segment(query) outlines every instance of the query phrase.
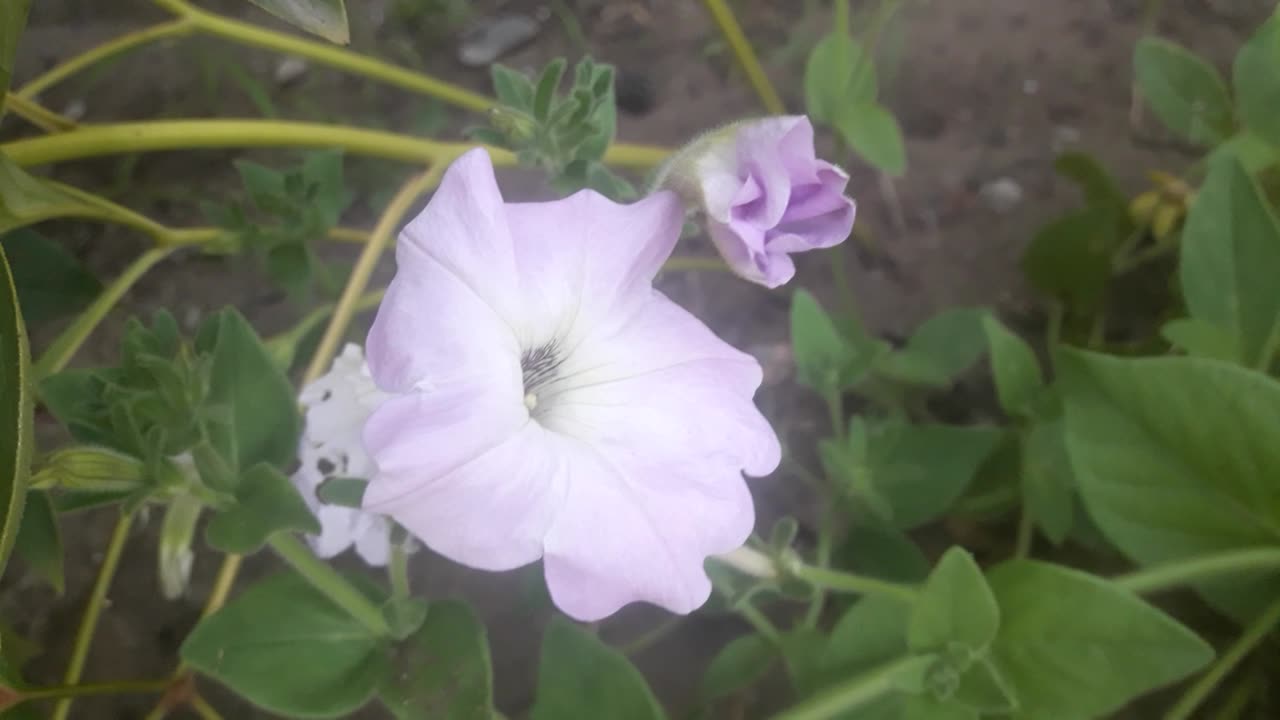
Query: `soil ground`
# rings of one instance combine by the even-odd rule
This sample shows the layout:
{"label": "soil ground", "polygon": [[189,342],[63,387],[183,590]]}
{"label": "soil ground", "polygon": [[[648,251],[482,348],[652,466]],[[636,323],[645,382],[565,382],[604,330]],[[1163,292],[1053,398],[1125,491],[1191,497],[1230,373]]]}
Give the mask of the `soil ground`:
{"label": "soil ground", "polygon": [[[1037,227],[1078,201],[1073,187],[1054,176],[1052,159],[1062,150],[1084,150],[1101,158],[1127,191],[1139,190],[1149,169],[1180,170],[1190,159],[1160,139],[1152,119],[1136,135],[1130,123],[1131,53],[1141,30],[1141,0],[914,0],[883,45],[885,103],[899,116],[907,138],[909,171],[888,193],[873,171],[847,157],[861,225],[874,239],[873,246],[845,256],[865,322],[878,333],[900,337],[934,312],[954,305],[988,305],[1019,319],[1035,314],[1017,263]],[[254,115],[257,108],[229,75],[232,64],[262,82],[281,116],[404,129],[434,127],[435,136],[456,137],[469,118],[403,93],[313,67],[292,84],[272,80],[278,57],[196,39],[148,48],[58,87],[41,99],[55,110],[82,109],[88,122],[173,117]],[[621,114],[619,136],[628,141],[675,145],[709,126],[761,111],[700,3],[690,0],[571,0],[590,54],[618,66],[637,112]],[[177,646],[197,617],[218,565],[213,554],[198,555],[188,598],[168,603],[159,597],[155,567],[158,517],[154,516],[131,538],[85,672],[87,680],[159,677],[172,669]],[[826,430],[820,407],[792,382],[786,354],[788,291],[766,291],[719,273],[666,276],[661,286],[730,341],[759,355],[770,369],[761,404],[792,445],[805,448]],[[111,360],[124,318],[167,306],[189,328],[212,310],[234,303],[267,335],[287,327],[300,313],[248,263],[188,254],[167,261],[139,282],[76,362],[90,365]],[[424,552],[414,557],[413,583],[430,597],[465,596],[485,615],[493,649],[499,705],[511,717],[521,717],[533,694],[539,632],[548,610],[537,601],[537,568],[505,574],[472,573]],[[57,682],[114,519],[110,512],[80,515],[62,525],[67,561],[67,591],[60,598],[15,566],[0,592],[0,615],[45,649],[28,673],[32,682]],[[196,201],[222,196],[237,185],[230,161],[249,153],[204,151],[77,163],[57,169],[60,179],[101,191],[174,225],[202,223]],[[19,57],[19,81],[89,46],[163,17],[145,1],[44,0],[35,4]],[[487,75],[455,60],[458,33],[429,15],[404,23],[389,14],[388,2],[350,2],[356,49],[419,67],[476,90],[487,90]],[[803,109],[801,74],[806,51],[830,23],[816,2],[743,0],[733,3],[791,109]],[[697,616],[635,657],[663,701],[673,708],[689,708],[704,663],[743,626],[729,616]],[[1275,3],[1262,0],[1168,0],[1156,28],[1225,68],[1236,46]],[[103,277],[111,277],[145,245],[123,229],[56,222],[43,229],[69,246]],[[544,21],[537,39],[501,61],[518,68],[537,68],[550,57],[582,51],[547,5],[516,1],[471,3],[470,22],[500,9],[527,12]],[[348,164],[348,185],[358,196],[344,223],[368,226],[375,208],[409,169],[359,159]],[[754,482],[762,530],[781,514],[812,520],[811,498],[797,478],[775,476]],[[603,625],[602,637],[623,643],[664,620],[653,608],[631,608]],[[123,720],[145,715],[152,698],[78,702],[73,717]],[[796,283],[835,303],[828,256],[804,258]],[[502,179],[508,198],[532,197],[547,193],[533,173],[515,171]],[[1008,208],[993,208],[980,189],[1003,178],[1017,184],[1022,198]],[[279,24],[240,1],[224,0],[203,5],[275,26]],[[268,717],[214,691],[215,701],[229,718]],[[240,586],[277,566],[272,557],[251,557]],[[38,328],[33,341],[46,342],[58,328]],[[289,158],[289,154],[255,153],[255,159]],[[57,437],[47,417],[43,437]],[[387,260],[378,280],[391,276]]]}

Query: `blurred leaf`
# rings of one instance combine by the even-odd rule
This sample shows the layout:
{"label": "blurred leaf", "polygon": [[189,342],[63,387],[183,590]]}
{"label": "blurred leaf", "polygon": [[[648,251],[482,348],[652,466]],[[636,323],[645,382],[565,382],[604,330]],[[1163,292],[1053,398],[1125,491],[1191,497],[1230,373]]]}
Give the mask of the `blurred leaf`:
{"label": "blurred leaf", "polygon": [[31,0],[6,0],[0,7],[0,118],[4,114],[4,94],[9,88],[14,69],[14,65],[21,32],[25,26]]}
{"label": "blurred leaf", "polygon": [[22,311],[24,323],[27,327],[38,328],[52,321],[80,311],[95,299],[102,290],[102,284],[79,261],[59,244],[49,240],[37,232],[25,228],[10,232],[0,237],[0,243],[9,259],[14,275],[14,281]]}
{"label": "blurred leaf", "polygon": [[1199,145],[1212,146],[1226,139],[1235,130],[1231,99],[1226,86],[1219,74],[1211,65],[1179,45],[1159,38],[1145,37],[1137,43],[1134,56],[1135,74],[1138,85],[1154,112],[1169,129],[1186,140]]}
{"label": "blurred leaf", "polygon": [[48,495],[43,492],[33,491],[26,494],[26,505],[16,539],[15,551],[25,564],[52,586],[60,597],[65,589],[63,562],[63,550],[56,513]]}
{"label": "blurred leaf", "polygon": [[992,371],[1001,407],[1011,416],[1026,415],[1030,412],[1034,400],[1044,383],[1039,362],[1030,347],[1020,338],[1011,332],[994,317],[988,316],[982,320],[990,348]]}
{"label": "blurred leaf", "polygon": [[906,154],[902,131],[895,116],[888,109],[876,102],[875,101],[844,105],[837,109],[834,124],[842,139],[863,159],[876,168],[894,176],[901,176],[906,168]]}
{"label": "blurred leaf", "polygon": [[1060,155],[1055,161],[1054,167],[1059,174],[1074,181],[1080,188],[1087,205],[1098,207],[1110,207],[1123,212],[1130,200],[1102,165],[1093,156],[1080,152],[1068,152]]}
{"label": "blurred leaf", "polygon": [[[825,687],[866,672],[891,661],[907,656],[907,627],[912,613],[909,605],[894,598],[878,595],[869,595],[863,597],[844,614],[833,628],[821,653],[819,664],[822,681],[821,685]],[[900,716],[901,701],[899,697],[890,696],[859,708],[856,713],[847,713],[841,717],[850,720],[897,720]]]}
{"label": "blurred leaf", "polygon": [[1015,692],[998,668],[989,657],[983,657],[975,662],[962,676],[954,698],[954,702],[983,714],[1002,714],[1015,713],[1019,707]]}
{"label": "blurred leaf", "polygon": [[30,359],[26,333],[9,264],[4,251],[0,247],[0,577],[3,572],[20,530],[30,469],[33,440],[33,399],[30,391],[29,368]]}
{"label": "blurred leaf", "polygon": [[280,198],[286,194],[284,173],[248,160],[237,160],[232,163],[238,173],[246,191],[255,207],[265,210],[270,209]]}
{"label": "blurred leaf", "polygon": [[872,426],[869,442],[870,454],[869,463],[872,482],[892,507],[892,524],[901,529],[911,529],[936,518],[945,512],[966,489],[984,460],[995,448],[1003,433],[999,428],[976,426],[968,427],[924,424],[912,425],[884,422]]}
{"label": "blurred leaf", "polygon": [[802,289],[793,293],[791,310],[791,338],[799,382],[821,393],[830,393],[856,384],[869,369],[872,356],[868,353],[861,353],[838,331],[830,318],[810,293]]}
{"label": "blurred leaf", "polygon": [[1235,339],[1242,364],[1266,369],[1274,357],[1280,337],[1280,293],[1276,292],[1275,278],[1280,277],[1280,228],[1265,198],[1250,176],[1238,162],[1224,158],[1212,165],[1189,212],[1183,232],[1180,271],[1182,289],[1190,316],[1223,329]]}
{"label": "blurred leaf", "polygon": [[919,327],[901,350],[881,356],[875,366],[876,372],[896,381],[938,387],[948,385],[954,377],[970,367],[987,351],[987,342],[983,321],[989,314],[988,310],[980,308],[951,308],[936,314]]}
{"label": "blurred leaf", "polygon": [[750,634],[736,638],[722,648],[712,660],[700,682],[700,696],[705,703],[733,694],[753,685],[765,676],[778,659],[778,650],[772,641],[758,634]]}
{"label": "blurred leaf", "polygon": [[995,637],[1000,623],[999,610],[980,568],[968,552],[958,547],[953,547],[945,553],[929,576],[912,610],[908,633],[908,646],[913,652],[932,651],[946,651],[953,644],[964,646],[975,654],[983,652]]}
{"label": "blurred leaf", "polygon": [[820,40],[808,56],[804,77],[804,87],[807,112],[814,121],[830,126],[835,126],[843,108],[848,106],[874,102],[878,94],[876,68],[859,43],[848,36],[844,30],[838,29]]}
{"label": "blurred leaf", "polygon": [[490,67],[490,74],[495,93],[499,101],[504,105],[523,111],[532,111],[534,87],[529,78],[524,74],[507,67],[499,63],[492,63]]}
{"label": "blurred leaf", "polygon": [[1165,323],[1161,329],[1161,335],[1171,344],[1192,356],[1235,363],[1240,362],[1240,355],[1236,339],[1229,331],[1200,319],[1192,318],[1178,318]]}
{"label": "blurred leaf", "polygon": [[799,697],[808,697],[820,689],[824,679],[824,670],[822,666],[823,652],[828,640],[823,632],[813,628],[798,625],[792,629],[782,634],[780,644],[782,654],[792,686]]}
{"label": "blurred leaf", "polygon": [[494,717],[492,701],[492,675],[489,649],[485,627],[468,606],[456,600],[442,600],[429,604],[424,624],[397,649],[393,670],[379,688],[379,696],[391,712],[400,720],[490,720]]}
{"label": "blurred leaf", "polygon": [[[1123,359],[1076,351],[1062,351],[1057,362],[1066,408],[1066,440],[1079,491],[1099,529],[1125,554],[1142,565],[1171,562],[1234,549],[1273,545],[1280,534],[1280,505],[1275,504],[1275,479],[1280,470],[1280,442],[1276,441],[1275,418],[1280,416],[1280,384],[1264,375],[1219,362],[1188,357]],[[1280,594],[1280,574],[1254,571],[1194,585],[1217,607],[1243,621]]]}
{"label": "blurred leaf", "polygon": [[1224,158],[1230,157],[1242,164],[1249,173],[1254,174],[1280,161],[1280,144],[1273,144],[1263,139],[1253,132],[1246,130],[1236,134],[1216,147],[1209,153],[1208,161],[1211,165]]}
{"label": "blurred leaf", "polygon": [[1280,113],[1276,112],[1280,105],[1280,15],[1273,15],[1237,53],[1233,66],[1233,81],[1237,99],[1237,106],[1243,125],[1274,146],[1280,147]]}
{"label": "blurred leaf", "polygon": [[287,571],[255,584],[232,598],[224,607],[199,622],[183,643],[180,656],[196,670],[214,678],[262,709],[287,716],[321,718],[344,717],[363,705],[390,673],[389,650],[385,642],[333,603],[300,576]]}
{"label": "blurred leaf", "polygon": [[398,640],[405,640],[416,632],[424,623],[428,609],[426,600],[414,597],[391,597],[381,608],[383,616],[387,623],[392,637]]}
{"label": "blurred leaf", "polygon": [[31,175],[0,153],[0,235],[12,230],[49,219],[75,213],[77,209],[83,207],[83,202],[44,180]]}
{"label": "blurred leaf", "polygon": [[1076,312],[1088,315],[1100,307],[1111,272],[1111,256],[1122,240],[1117,231],[1116,213],[1111,209],[1102,207],[1085,209],[1068,214],[1042,227],[1024,253],[1022,264],[1029,281],[1039,292],[1064,301]]}
{"label": "blurred leaf", "polygon": [[846,567],[859,574],[891,581],[915,584],[923,581],[930,573],[930,563],[916,543],[904,533],[894,528],[862,523],[849,529],[842,544],[835,553],[835,566]]}
{"label": "blurred leaf", "polygon": [[230,76],[233,82],[244,92],[259,114],[266,118],[275,118],[279,115],[268,91],[263,84],[246,71],[243,65],[231,59],[225,58],[221,61],[221,69]]}
{"label": "blurred leaf", "polygon": [[586,718],[607,717],[611,720],[661,720],[665,714],[640,673],[619,653],[600,642],[596,637],[558,615],[552,617],[544,632],[537,690],[530,720],[564,720],[568,718]]}
{"label": "blurred leaf", "polygon": [[547,120],[555,95],[566,66],[566,61],[562,58],[555,58],[544,67],[537,84],[532,109],[532,113],[536,121],[543,122]]}
{"label": "blurred leaf", "polygon": [[1050,419],[1037,419],[1025,434],[1022,456],[1022,499],[1036,524],[1054,544],[1061,544],[1071,532],[1075,519],[1075,481],[1065,443],[1065,425],[1061,417]]}
{"label": "blurred leaf", "polygon": [[994,568],[987,576],[1000,608],[1001,626],[992,649],[994,660],[1015,691],[1020,707],[1019,718],[1104,718],[1138,696],[1186,677],[1212,660],[1214,649],[1185,627],[1131,593],[1087,573],[1036,561],[1014,560]]}
{"label": "blurred leaf", "polygon": [[225,553],[245,555],[256,551],[273,535],[279,532],[296,531],[318,534],[321,530],[320,525],[291,481],[277,469],[266,463],[261,463],[250,468],[239,481],[236,491],[236,504],[216,513],[206,527],[206,541],[214,548]]}
{"label": "blurred leaf", "polygon": [[337,44],[346,45],[350,40],[347,15],[343,0],[249,0],[255,5],[299,28]]}
{"label": "blurred leaf", "polygon": [[362,499],[368,484],[368,480],[359,478],[341,477],[327,477],[316,488],[317,499],[323,504],[354,508],[362,508]]}

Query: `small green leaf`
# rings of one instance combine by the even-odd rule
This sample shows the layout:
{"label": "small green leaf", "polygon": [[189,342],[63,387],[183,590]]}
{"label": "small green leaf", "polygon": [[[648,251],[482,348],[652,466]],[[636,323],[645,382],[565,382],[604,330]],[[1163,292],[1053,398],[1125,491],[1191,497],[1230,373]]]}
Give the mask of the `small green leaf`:
{"label": "small green leaf", "polygon": [[1238,52],[1233,65],[1233,81],[1237,98],[1237,105],[1242,122],[1250,130],[1274,146],[1280,147],[1280,114],[1276,110],[1280,105],[1280,15],[1273,15]]}
{"label": "small green leaf", "polygon": [[842,544],[835,552],[835,566],[846,567],[859,574],[891,581],[916,584],[923,581],[931,571],[930,563],[918,545],[907,535],[896,528],[860,522],[849,529]]}
{"label": "small green leaf", "polygon": [[1059,174],[1074,181],[1082,192],[1087,205],[1097,207],[1109,207],[1122,211],[1126,210],[1129,200],[1116,182],[1095,157],[1081,152],[1068,152],[1062,154],[1055,160],[1054,167]]}
{"label": "small green leaf", "polygon": [[423,625],[397,649],[395,666],[378,690],[382,702],[401,720],[490,720],[494,717],[492,701],[492,675],[485,627],[468,606],[458,601],[447,600],[430,603]]}
{"label": "small green leaf", "polygon": [[350,36],[347,15],[343,0],[249,0],[254,4],[285,21],[301,29],[337,44],[345,45],[350,42]]}
{"label": "small green leaf", "polygon": [[254,206],[260,209],[266,210],[270,208],[286,195],[285,180],[285,173],[248,160],[237,160],[232,163],[239,175],[245,190]]}
{"label": "small green leaf", "polygon": [[977,308],[952,308],[936,314],[919,327],[901,350],[881,356],[875,367],[875,371],[888,378],[902,382],[930,386],[946,386],[956,376],[974,364],[987,350],[987,342],[983,321],[989,314],[988,310]]}
{"label": "small green leaf", "polygon": [[244,555],[256,551],[275,533],[293,530],[311,533],[320,533],[320,525],[291,481],[271,465],[261,463],[247,470],[240,480],[236,492],[236,504],[220,511],[211,519],[206,528],[206,541],[214,548],[227,553]]}
{"label": "small green leaf", "polygon": [[3,572],[20,530],[30,469],[33,440],[33,401],[29,384],[29,347],[11,271],[4,251],[0,247],[0,577]]}
{"label": "small green leaf", "polygon": [[990,658],[984,657],[975,662],[963,675],[954,697],[955,702],[984,714],[1005,714],[1016,712],[1019,706],[1014,690]]}
{"label": "small green leaf", "polygon": [[1065,443],[1065,424],[1060,416],[1050,419],[1038,419],[1027,432],[1023,440],[1022,457],[1022,499],[1036,524],[1053,543],[1061,544],[1071,532],[1075,522],[1075,481]]}
{"label": "small green leaf", "polygon": [[799,625],[780,636],[780,647],[789,677],[796,694],[801,697],[807,697],[820,690],[824,677],[824,670],[822,666],[822,654],[827,642],[824,634],[816,629]]}
{"label": "small green leaf", "polygon": [[218,680],[251,702],[271,712],[294,717],[327,718],[345,717],[363,705],[390,675],[389,650],[386,643],[317,591],[303,577],[286,572],[262,581],[231,599],[225,607],[200,621],[181,646],[181,658],[198,671]]}
{"label": "small green leaf", "polygon": [[1191,356],[1236,363],[1240,362],[1240,353],[1236,339],[1229,331],[1203,320],[1194,318],[1179,318],[1167,322],[1160,330],[1162,336],[1174,346]]}
{"label": "small green leaf", "polygon": [[795,292],[792,299],[791,314],[791,337],[799,382],[821,393],[833,392],[855,380],[860,373],[856,372],[856,358],[852,349],[814,297],[803,289]]}
{"label": "small green leaf", "polygon": [[976,654],[983,652],[995,637],[999,624],[999,610],[980,568],[968,552],[958,547],[953,547],[945,553],[929,577],[913,609],[908,634],[908,647],[914,652],[945,651],[953,642],[965,646]]}
{"label": "small green leaf", "polygon": [[562,58],[555,58],[544,68],[537,84],[532,110],[535,120],[541,123],[546,121],[566,66],[566,61]]}
{"label": "small green leaf", "polygon": [[26,23],[31,0],[8,0],[0,6],[0,118],[4,114],[4,94],[10,87],[20,35]]}
{"label": "small green leaf", "polygon": [[618,652],[604,645],[595,636],[555,615],[544,631],[536,699],[530,716],[530,720],[564,720],[568,718],[586,718],[607,717],[611,720],[662,720],[665,714],[640,673]]}
{"label": "small green leaf", "polygon": [[704,702],[712,701],[738,692],[754,684],[765,676],[778,659],[778,650],[772,641],[758,634],[751,634],[736,638],[722,648],[712,660],[701,680],[700,695]]}
{"label": "small green leaf", "polygon": [[495,94],[501,103],[514,109],[524,111],[531,111],[533,102],[534,90],[533,84],[526,75],[498,63],[493,63],[490,67],[490,73]]}
{"label": "small green leaf", "polygon": [[31,175],[0,152],[0,235],[12,230],[49,219],[68,215],[83,214],[85,206],[80,200],[45,180]]}
{"label": "small green leaf", "polygon": [[1217,71],[1205,61],[1177,44],[1159,38],[1145,37],[1137,43],[1134,59],[1136,82],[1154,112],[1167,127],[1187,141],[1204,146],[1214,145],[1231,135],[1234,129],[1234,120],[1231,100],[1225,84]]}
{"label": "small green leaf", "polygon": [[76,258],[60,245],[29,229],[24,228],[3,235],[0,240],[14,272],[14,280],[26,327],[36,328],[81,310],[94,300],[102,290],[102,284]]}
{"label": "small green leaf", "polygon": [[834,120],[835,127],[844,141],[863,159],[876,168],[892,175],[899,176],[905,171],[907,160],[902,131],[896,118],[888,109],[875,101],[841,106]]}
{"label": "small green leaf", "polygon": [[57,516],[47,493],[33,491],[26,494],[26,506],[16,540],[15,551],[24,563],[52,586],[58,595],[62,595],[65,588],[63,565],[63,550]]}
{"label": "small green leaf", "polygon": [[1008,330],[996,318],[988,316],[982,320],[990,348],[990,358],[999,401],[1005,412],[1012,416],[1026,415],[1030,412],[1034,400],[1044,383],[1039,363],[1030,347],[1020,338]]}
{"label": "small green leaf", "polygon": [[1016,693],[1022,718],[1103,718],[1142,694],[1174,682],[1205,666],[1213,657],[1213,649],[1184,626],[1132,594],[1086,573],[1040,562],[1017,559],[994,568],[987,576],[1000,608],[1000,628],[992,649],[994,661]]}
{"label": "small green leaf", "polygon": [[[1275,278],[1280,275],[1280,229],[1265,197],[1245,169],[1233,159],[1223,158],[1213,164],[1188,214],[1183,232],[1180,276],[1183,293],[1191,317],[1221,328],[1237,340],[1241,362],[1252,367],[1268,367],[1280,339],[1280,293],[1275,292]],[[1261,357],[1264,352],[1272,352],[1272,357]]]}
{"label": "small green leaf", "polygon": [[1003,433],[997,428],[976,426],[918,425],[885,422],[873,426],[869,441],[870,455],[868,463],[873,486],[886,498],[892,509],[892,524],[899,529],[911,529],[936,518],[945,512],[966,489],[984,460],[995,448]]}
{"label": "small green leaf", "polygon": [[840,29],[827,35],[815,45],[807,60],[804,78],[806,108],[810,117],[817,122],[832,126],[845,106],[873,102],[878,94],[876,69],[860,44]]}

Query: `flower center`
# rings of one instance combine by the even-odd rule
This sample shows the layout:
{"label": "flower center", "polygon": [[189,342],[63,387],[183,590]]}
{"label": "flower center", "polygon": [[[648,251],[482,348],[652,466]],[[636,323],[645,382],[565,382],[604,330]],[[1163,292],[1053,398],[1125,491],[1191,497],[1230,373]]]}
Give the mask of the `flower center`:
{"label": "flower center", "polygon": [[538,404],[538,393],[556,379],[558,369],[563,362],[557,342],[553,340],[538,347],[524,351],[521,358],[521,364],[525,406],[532,412]]}

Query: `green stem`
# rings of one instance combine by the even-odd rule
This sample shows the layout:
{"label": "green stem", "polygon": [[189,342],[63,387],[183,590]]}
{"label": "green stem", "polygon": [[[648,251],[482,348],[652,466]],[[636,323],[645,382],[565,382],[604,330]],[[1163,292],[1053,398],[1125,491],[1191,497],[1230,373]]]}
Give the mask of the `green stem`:
{"label": "green stem", "polygon": [[221,714],[201,696],[196,693],[187,703],[195,713],[203,720],[223,720]]}
{"label": "green stem", "polygon": [[393,540],[390,550],[390,558],[388,566],[388,573],[393,598],[408,598],[411,594],[411,588],[408,570],[408,554],[405,543],[401,537],[398,542]]}
{"label": "green stem", "polygon": [[[118,519],[107,546],[106,551],[75,639],[70,660],[64,678],[64,685],[71,686],[78,684],[85,665],[99,618],[132,525],[133,515],[123,514]],[[71,708],[73,697],[68,696],[61,699],[55,706],[50,720],[66,720]]]}
{"label": "green stem", "polygon": [[1165,716],[1165,720],[1187,720],[1221,682],[1280,621],[1280,600],[1276,600],[1248,625],[1243,633],[1219,658],[1209,670],[1187,690],[1175,705]]}
{"label": "green stem", "polygon": [[[398,133],[319,123],[253,119],[197,119],[193,120],[160,120],[83,126],[78,130],[0,144],[0,151],[20,166],[38,165],[91,157],[152,151],[240,147],[338,147],[353,153],[417,164],[437,162],[445,164],[478,144],[440,142]],[[670,151],[659,147],[617,144],[606,150],[604,161],[615,166],[646,168],[656,166],[666,158]],[[514,165],[516,157],[505,149],[487,148],[495,165]]]}
{"label": "green stem", "polygon": [[896,675],[911,666],[920,662],[919,658],[907,657],[857,676],[827,691],[774,716],[773,720],[826,720],[871,703],[894,689]]}
{"label": "green stem", "polygon": [[703,0],[712,15],[727,43],[730,47],[738,63],[768,112],[777,115],[785,113],[786,108],[763,69],[749,41],[746,37],[732,10],[725,0]]}
{"label": "green stem", "polygon": [[804,565],[799,565],[788,570],[797,578],[817,586],[833,591],[869,595],[881,595],[891,597],[906,603],[914,603],[919,593],[910,586],[831,569]]}
{"label": "green stem", "polygon": [[628,643],[617,648],[623,655],[633,656],[646,649],[665,637],[678,627],[685,618],[681,616],[671,616],[664,620],[655,627]]}
{"label": "green stem", "polygon": [[373,633],[383,636],[390,636],[389,627],[380,609],[368,598],[352,585],[327,563],[320,560],[301,542],[295,537],[286,533],[280,533],[273,536],[268,542],[272,549],[295,570],[332,601]]}
{"label": "green stem", "polygon": [[1034,536],[1034,523],[1029,504],[1024,501],[1021,505],[1015,543],[1014,556],[1020,559],[1027,558],[1030,554]]}
{"label": "green stem", "polygon": [[1252,548],[1241,550],[1234,550],[1212,555],[1173,562],[1133,572],[1113,579],[1113,584],[1138,594],[1150,593],[1209,579],[1223,575],[1253,571],[1280,570],[1280,548]]}
{"label": "green stem", "polygon": [[54,340],[32,367],[32,375],[37,381],[61,370],[70,360],[101,321],[130,288],[149,270],[175,250],[174,246],[152,248],[145,252],[129,265],[119,277],[104,289],[97,299],[68,327]]}
{"label": "green stem", "polygon": [[165,691],[173,683],[170,678],[155,680],[141,680],[92,683],[26,689],[18,691],[22,702],[104,695],[147,694]]}
{"label": "green stem", "polygon": [[[832,551],[836,511],[835,503],[828,497],[825,502],[820,521],[815,559],[818,568],[829,568]],[[815,590],[804,619],[804,627],[815,628],[820,620],[826,599],[826,590],[818,586]]]}
{"label": "green stem", "polygon": [[72,130],[77,127],[77,123],[69,118],[48,109],[29,99],[22,97],[11,92],[6,92],[5,97],[4,107],[15,115],[23,118],[36,127],[46,132],[62,132]]}
{"label": "green stem", "polygon": [[846,432],[842,393],[838,390],[831,390],[824,394],[825,403],[827,407],[833,434],[833,436],[842,442],[845,442]]}
{"label": "green stem", "polygon": [[175,37],[188,34],[195,28],[187,18],[179,18],[120,36],[60,63],[23,85],[16,93],[20,98],[31,99],[49,87],[69,77],[110,57],[148,43],[167,37]]}
{"label": "green stem", "polygon": [[740,615],[760,634],[775,644],[781,643],[781,634],[774,624],[756,607],[748,603],[744,603],[735,610]]}

